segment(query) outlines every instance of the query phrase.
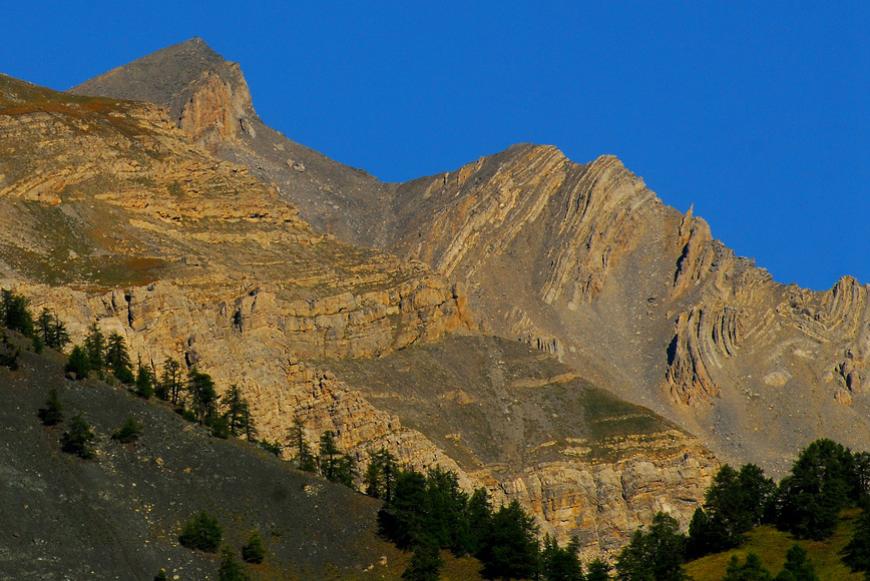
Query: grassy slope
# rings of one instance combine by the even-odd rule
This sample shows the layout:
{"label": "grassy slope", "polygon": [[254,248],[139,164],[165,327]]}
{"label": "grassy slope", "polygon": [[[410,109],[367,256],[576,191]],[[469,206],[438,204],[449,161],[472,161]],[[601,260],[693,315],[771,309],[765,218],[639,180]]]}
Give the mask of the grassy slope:
{"label": "grassy slope", "polygon": [[[211,579],[217,568],[217,557],[181,548],[176,540],[180,524],[199,509],[217,515],[225,530],[225,541],[238,548],[250,530],[258,528],[266,539],[269,555],[264,565],[250,568],[254,579],[397,579],[410,557],[377,537],[375,530],[377,501],[299,471],[244,442],[215,440],[158,402],[145,402],[121,389],[93,381],[77,383],[63,379],[61,356],[50,352],[40,356],[25,351],[19,372],[0,369],[0,523],[0,580],[83,578],[106,579],[150,579],[161,565],[185,579]],[[84,461],[60,452],[57,440],[65,427],[44,428],[35,415],[51,387],[58,389],[67,420],[80,411],[98,434],[96,460]],[[146,425],[139,443],[123,446],[108,438],[129,414]],[[476,578],[476,560],[447,558],[444,574],[449,579]],[[379,565],[382,555],[387,558],[387,566]]]}
{"label": "grassy slope", "polygon": [[862,574],[852,572],[840,559],[840,552],[851,539],[857,513],[854,511],[846,511],[843,516],[834,536],[824,541],[795,541],[791,536],[772,527],[766,526],[758,527],[750,533],[747,542],[737,549],[704,557],[688,564],[685,568],[695,581],[717,581],[722,578],[732,555],[737,555],[742,562],[748,553],[753,552],[759,556],[767,568],[775,575],[782,569],[787,551],[796,542],[802,546],[808,553],[815,566],[817,573],[822,580],[860,580],[864,578]]}

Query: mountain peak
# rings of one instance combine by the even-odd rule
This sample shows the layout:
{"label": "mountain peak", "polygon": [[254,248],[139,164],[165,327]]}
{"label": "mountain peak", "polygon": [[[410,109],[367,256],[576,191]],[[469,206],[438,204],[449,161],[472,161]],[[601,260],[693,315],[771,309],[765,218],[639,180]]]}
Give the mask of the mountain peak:
{"label": "mountain peak", "polygon": [[194,37],[183,42],[164,48],[83,83],[69,91],[74,94],[107,96],[120,99],[151,102],[166,107],[175,123],[197,141],[206,145],[213,145],[222,140],[235,139],[241,132],[253,134],[252,122],[256,119],[247,83],[238,64],[225,60],[200,37]]}

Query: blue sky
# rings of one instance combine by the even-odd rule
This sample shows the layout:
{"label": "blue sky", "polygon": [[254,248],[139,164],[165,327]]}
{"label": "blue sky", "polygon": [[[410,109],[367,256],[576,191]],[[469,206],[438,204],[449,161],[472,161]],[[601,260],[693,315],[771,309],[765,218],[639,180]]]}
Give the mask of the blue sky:
{"label": "blue sky", "polygon": [[199,35],[226,58],[242,63],[260,116],[291,138],[389,181],[403,180],[452,168],[520,141],[555,144],[573,159],[582,163],[602,153],[615,153],[668,203],[684,211],[690,204],[710,222],[715,236],[769,270],[779,281],[826,289],[846,272],[870,283],[870,10],[867,2],[334,2],[127,2],[95,0],[5,6],[0,71],[60,90],[169,44]]}

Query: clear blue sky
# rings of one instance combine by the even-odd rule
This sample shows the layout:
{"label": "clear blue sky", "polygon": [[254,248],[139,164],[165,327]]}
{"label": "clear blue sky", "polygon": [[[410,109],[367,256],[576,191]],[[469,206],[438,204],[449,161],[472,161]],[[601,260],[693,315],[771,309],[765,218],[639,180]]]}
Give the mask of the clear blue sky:
{"label": "clear blue sky", "polygon": [[199,35],[227,58],[242,63],[261,117],[290,137],[387,180],[402,180],[452,168],[520,141],[555,144],[576,161],[587,161],[602,153],[615,153],[668,203],[684,211],[691,204],[711,223],[715,237],[772,272],[777,280],[826,289],[844,272],[870,283],[870,11],[867,2],[509,2],[190,2],[91,2],[50,2],[34,8],[21,1],[4,7],[0,72],[61,89],[172,43]]}

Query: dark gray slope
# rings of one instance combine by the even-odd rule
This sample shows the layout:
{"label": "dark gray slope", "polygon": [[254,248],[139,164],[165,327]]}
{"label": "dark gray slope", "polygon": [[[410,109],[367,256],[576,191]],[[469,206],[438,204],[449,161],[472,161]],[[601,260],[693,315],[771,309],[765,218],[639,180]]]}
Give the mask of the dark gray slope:
{"label": "dark gray slope", "polygon": [[[218,557],[181,548],[176,541],[180,524],[200,509],[218,516],[225,530],[225,541],[238,549],[253,528],[262,532],[270,553],[265,564],[251,570],[256,579],[315,578],[353,578],[373,562],[376,567],[365,578],[378,578],[391,573],[377,564],[381,555],[389,555],[391,564],[395,562],[396,550],[375,536],[376,501],[300,472],[244,442],[216,440],[160,404],[144,402],[122,390],[94,382],[75,383],[63,380],[59,358],[24,354],[24,369],[15,373],[0,369],[0,580],[61,579],[151,579],[161,566],[185,580],[214,578]],[[61,452],[58,440],[65,427],[44,428],[35,415],[52,386],[58,389],[68,419],[80,411],[98,433],[97,458],[88,462]],[[145,424],[144,434],[137,444],[119,445],[109,436],[130,414]]]}

